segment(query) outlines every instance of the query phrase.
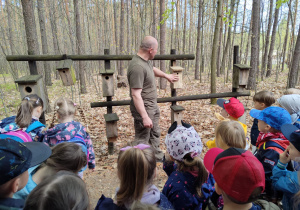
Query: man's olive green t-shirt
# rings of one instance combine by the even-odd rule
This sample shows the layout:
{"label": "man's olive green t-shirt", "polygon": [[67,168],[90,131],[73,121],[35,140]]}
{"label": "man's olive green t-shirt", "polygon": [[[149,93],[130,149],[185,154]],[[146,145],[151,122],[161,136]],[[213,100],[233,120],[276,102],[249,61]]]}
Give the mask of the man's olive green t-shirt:
{"label": "man's olive green t-shirt", "polygon": [[[127,73],[127,76],[130,88],[130,95],[132,99],[131,92],[131,88],[140,88],[142,89],[141,96],[144,102],[145,108],[148,109],[156,109],[157,107],[157,97],[156,82],[152,63],[151,61],[147,61],[143,59],[137,55],[135,55],[130,62]],[[136,110],[133,104],[133,102],[131,99],[131,108],[135,109],[136,112]]]}

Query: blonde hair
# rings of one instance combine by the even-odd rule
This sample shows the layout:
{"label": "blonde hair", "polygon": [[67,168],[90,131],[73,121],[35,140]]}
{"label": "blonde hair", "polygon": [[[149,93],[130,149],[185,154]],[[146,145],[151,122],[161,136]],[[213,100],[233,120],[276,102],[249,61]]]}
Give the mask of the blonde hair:
{"label": "blonde hair", "polygon": [[176,160],[176,162],[178,166],[179,171],[191,171],[195,170],[196,167],[197,169],[198,175],[195,182],[195,186],[198,194],[201,198],[202,194],[201,189],[202,184],[206,182],[208,178],[208,173],[204,165],[202,160],[199,156],[193,157],[192,158],[191,153],[187,153],[183,158],[183,160],[181,161]]}
{"label": "blonde hair", "polygon": [[120,181],[120,187],[116,195],[117,206],[125,206],[125,204],[130,204],[137,200],[140,200],[147,185],[149,185],[152,181],[156,166],[156,161],[155,154],[152,148],[149,148],[142,150],[138,148],[131,148],[124,151],[121,151],[118,158],[118,173]]}
{"label": "blonde hair", "polygon": [[34,94],[30,94],[32,95],[27,95],[27,96],[23,98],[18,110],[15,121],[17,125],[21,128],[25,128],[29,126],[31,123],[32,119],[32,115],[33,111],[35,108],[40,106],[43,107],[43,102],[41,98],[38,95]]}
{"label": "blonde hair", "polygon": [[215,131],[216,137],[222,139],[222,140],[228,147],[232,147],[244,149],[246,146],[246,139],[245,132],[243,128],[239,122],[235,121],[223,121],[219,123]]}
{"label": "blonde hair", "polygon": [[286,90],[285,90],[283,94],[285,95],[296,94],[300,94],[300,90],[295,88],[290,88]]}

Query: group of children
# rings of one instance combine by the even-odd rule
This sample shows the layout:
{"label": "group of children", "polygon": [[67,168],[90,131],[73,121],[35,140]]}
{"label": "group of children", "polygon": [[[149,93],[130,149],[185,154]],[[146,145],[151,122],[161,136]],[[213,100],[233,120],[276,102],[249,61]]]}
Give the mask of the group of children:
{"label": "group of children", "polygon": [[[262,91],[255,94],[253,100],[255,109],[250,110],[250,115],[254,120],[250,135],[251,142],[247,137],[247,126],[238,120],[244,113],[244,106],[237,98],[223,99],[218,99],[217,103],[222,109],[221,114],[216,114],[217,118],[221,120],[216,127],[214,140],[206,142],[209,149],[205,155],[202,154],[203,144],[199,135],[192,125],[184,122],[174,122],[169,129],[165,141],[167,150],[163,162],[163,168],[168,177],[161,193],[153,183],[156,173],[156,160],[154,150],[148,144],[129,145],[120,149],[118,160],[117,173],[120,183],[114,198],[108,198],[102,195],[94,209],[239,209],[243,210],[276,209],[300,209],[300,188],[298,174],[300,155],[300,93],[287,93],[277,100],[280,106],[272,106],[276,99],[270,91]],[[16,117],[6,118],[0,122],[0,209],[89,209],[89,199],[85,185],[80,177],[87,166],[93,170],[95,166],[93,146],[89,135],[80,123],[74,121],[75,105],[70,100],[61,98],[55,104],[56,116],[59,123],[46,131],[41,125],[30,126],[37,123],[43,107],[41,99],[35,95],[30,95],[24,98]],[[33,141],[18,142],[27,132]]]}

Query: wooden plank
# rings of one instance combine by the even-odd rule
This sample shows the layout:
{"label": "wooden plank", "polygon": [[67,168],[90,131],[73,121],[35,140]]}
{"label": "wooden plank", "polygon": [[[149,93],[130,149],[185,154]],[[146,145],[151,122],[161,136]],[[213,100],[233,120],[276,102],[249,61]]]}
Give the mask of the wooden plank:
{"label": "wooden plank", "polygon": [[173,111],[178,112],[185,110],[185,108],[181,106],[177,105],[172,105],[174,106],[170,106],[170,107]]}
{"label": "wooden plank", "polygon": [[42,79],[42,75],[26,75],[28,76],[24,76],[14,81],[16,82],[14,83],[21,84],[36,83],[41,77]]}
{"label": "wooden plank", "polygon": [[116,113],[112,113],[108,114],[104,114],[105,121],[108,122],[118,121],[119,119],[119,118]]}
{"label": "wooden plank", "polygon": [[[198,95],[178,96],[174,97],[158,98],[157,101],[158,103],[162,103],[178,101],[185,101],[194,100],[205,99],[216,98],[233,97],[250,96],[250,91],[244,91],[242,92],[226,92],[222,93],[204,94]],[[130,100],[124,100],[123,101],[119,101],[99,102],[95,102],[91,103],[91,108],[99,107],[114,106],[121,106],[130,105]]]}
{"label": "wooden plank", "polygon": [[240,69],[251,69],[252,67],[247,65],[241,64],[234,64],[234,66]]}
{"label": "wooden plank", "polygon": [[[60,55],[7,55],[6,57],[7,61],[57,61],[62,60],[66,58],[73,60],[131,60],[134,55],[66,55],[68,56]],[[156,55],[153,60],[194,60],[196,55],[192,54],[184,54],[182,55]]]}

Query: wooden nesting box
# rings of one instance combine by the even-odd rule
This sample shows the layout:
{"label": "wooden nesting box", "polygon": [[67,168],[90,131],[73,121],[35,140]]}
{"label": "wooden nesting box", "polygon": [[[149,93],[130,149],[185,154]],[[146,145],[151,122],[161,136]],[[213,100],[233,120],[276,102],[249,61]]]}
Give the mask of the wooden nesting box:
{"label": "wooden nesting box", "polygon": [[114,70],[103,70],[105,71],[100,71],[100,73],[102,77],[102,87],[103,97],[112,96],[114,96],[114,77],[113,79]]}
{"label": "wooden nesting box", "polygon": [[28,75],[15,80],[15,81],[18,85],[21,96],[21,98],[23,98],[28,95],[32,94],[36,94],[43,100],[44,108],[44,112],[48,105],[48,101],[46,99],[46,95],[44,90],[44,86],[42,78],[42,75]]}
{"label": "wooden nesting box", "polygon": [[181,124],[181,120],[183,119],[182,111],[186,110],[184,108],[184,107],[176,105],[174,105],[170,107],[171,109],[171,123],[175,122],[176,120],[178,124]]}
{"label": "wooden nesting box", "polygon": [[240,64],[234,64],[233,71],[233,75],[232,88],[236,88],[237,90],[242,91],[246,86],[248,82],[249,72],[251,68],[251,66]]}
{"label": "wooden nesting box", "polygon": [[184,69],[182,67],[178,66],[171,66],[170,68],[170,72],[173,73],[177,74],[179,77],[178,81],[177,81],[173,83],[171,83],[171,89],[176,89],[183,88],[183,75],[182,77],[183,71]]}
{"label": "wooden nesting box", "polygon": [[62,60],[60,61],[58,66],[57,69],[58,70],[62,80],[64,86],[70,86],[75,84],[76,82],[76,78],[74,69],[72,63],[73,63],[71,59],[65,59],[67,60]]}
{"label": "wooden nesting box", "polygon": [[104,116],[106,123],[106,132],[107,138],[109,142],[114,141],[116,140],[118,136],[117,123],[117,122],[119,119],[116,113],[113,113],[109,114],[105,114]]}

